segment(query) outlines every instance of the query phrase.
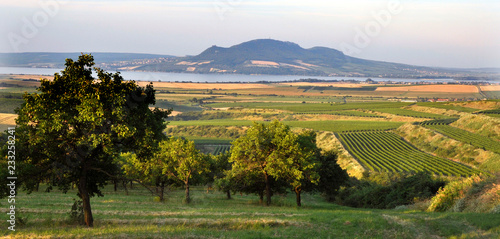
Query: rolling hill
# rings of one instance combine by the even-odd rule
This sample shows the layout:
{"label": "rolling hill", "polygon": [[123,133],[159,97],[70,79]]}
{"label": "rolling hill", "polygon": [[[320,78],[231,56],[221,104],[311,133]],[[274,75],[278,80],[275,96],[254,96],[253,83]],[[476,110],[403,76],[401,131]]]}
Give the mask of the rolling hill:
{"label": "rolling hill", "polygon": [[[257,74],[288,75],[333,76],[387,77],[408,77],[415,78],[468,76],[471,71],[467,70],[424,67],[378,61],[366,60],[348,56],[337,50],[324,47],[316,47],[305,49],[295,43],[268,39],[259,39],[246,42],[227,48],[216,46],[212,46],[198,55],[178,58],[174,61],[143,65],[136,69],[150,71],[209,73]],[[475,72],[475,76],[481,73]]]}
{"label": "rolling hill", "polygon": [[[63,68],[65,59],[70,58],[76,60],[81,53],[77,52],[69,53],[36,52],[35,52],[28,52],[24,53],[0,53],[0,66],[29,67]],[[141,60],[168,58],[174,57],[167,55],[147,54],[133,53],[91,53],[94,57],[96,64],[108,64],[116,62],[131,62]]]}

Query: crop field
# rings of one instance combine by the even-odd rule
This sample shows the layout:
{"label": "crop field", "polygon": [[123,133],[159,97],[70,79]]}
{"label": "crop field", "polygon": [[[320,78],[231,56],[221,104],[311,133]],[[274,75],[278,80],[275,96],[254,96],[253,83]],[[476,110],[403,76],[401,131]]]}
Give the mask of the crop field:
{"label": "crop field", "polygon": [[428,102],[418,102],[417,105],[427,107],[438,108],[440,109],[453,110],[461,112],[465,112],[470,113],[478,111],[478,109],[466,107],[449,103]]}
{"label": "crop field", "polygon": [[347,110],[371,110],[385,108],[398,108],[410,105],[410,103],[394,102],[384,102],[348,103],[344,104],[326,103],[308,103],[307,104],[307,99],[303,99],[306,103],[301,104],[293,103],[247,103],[243,102],[235,103],[221,103],[209,104],[208,106],[215,108],[224,107],[237,107],[255,109],[272,109],[283,110],[292,112],[297,113],[323,113],[340,111]]}
{"label": "crop field", "polygon": [[374,111],[402,116],[420,118],[430,118],[435,119],[446,118],[446,116],[437,114],[427,113],[414,111],[405,109],[397,108],[375,108]]}
{"label": "crop field", "polygon": [[377,114],[368,113],[360,111],[350,110],[340,110],[338,111],[331,112],[325,113],[313,113],[309,112],[297,113],[295,114],[310,114],[308,115],[322,114],[335,115],[346,116],[363,117],[380,118],[384,118],[383,116],[375,115]]}
{"label": "crop field", "polygon": [[215,151],[211,154],[216,155],[222,154],[229,151],[230,151],[231,145],[219,145],[213,150]]}
{"label": "crop field", "polygon": [[369,170],[383,172],[411,172],[428,171],[437,175],[458,176],[467,176],[480,173],[480,171],[470,168],[447,159],[436,157],[418,150],[395,134],[390,132],[362,132],[358,133],[341,133],[337,135],[347,150],[364,166]]}
{"label": "crop field", "polygon": [[[500,234],[500,218],[495,214],[461,213],[434,213],[394,210],[355,209],[325,202],[318,194],[303,194],[303,208],[294,207],[295,196],[291,194],[273,197],[273,206],[265,207],[258,203],[258,197],[254,195],[236,194],[228,201],[223,193],[212,191],[208,193],[204,186],[192,187],[193,202],[189,204],[182,203],[183,190],[174,189],[168,192],[167,200],[162,203],[156,201],[148,191],[137,185],[128,189],[128,196],[121,186],[114,192],[112,184],[103,189],[104,197],[92,197],[92,205],[95,221],[92,229],[77,225],[69,219],[70,209],[77,192],[71,189],[66,195],[57,190],[50,193],[43,192],[45,188],[42,184],[39,192],[28,193],[20,191],[16,198],[17,216],[24,219],[24,225],[18,224],[15,232],[1,230],[0,235],[9,238],[368,238],[470,238],[474,237],[497,238]],[[6,210],[3,206],[0,210],[5,217]]]}
{"label": "crop field", "polygon": [[[283,121],[283,123],[292,127],[304,128],[323,131],[340,132],[360,131],[373,130],[383,130],[394,129],[404,124],[403,122],[377,121],[337,121]],[[237,120],[225,119],[223,120],[203,120],[181,121],[171,121],[168,125],[177,126],[207,126],[251,126],[253,121],[241,120]]]}
{"label": "crop field", "polygon": [[341,121],[338,120],[334,121],[295,121],[283,122],[287,125],[294,127],[304,128],[323,131],[340,132],[352,132],[356,131],[379,130],[385,130],[394,129],[404,124],[405,123],[400,122],[380,121]]}
{"label": "crop field", "polygon": [[500,154],[500,142],[494,140],[468,131],[464,130],[445,124],[423,124],[423,126],[445,135],[456,140],[473,145],[474,146],[480,148]]}

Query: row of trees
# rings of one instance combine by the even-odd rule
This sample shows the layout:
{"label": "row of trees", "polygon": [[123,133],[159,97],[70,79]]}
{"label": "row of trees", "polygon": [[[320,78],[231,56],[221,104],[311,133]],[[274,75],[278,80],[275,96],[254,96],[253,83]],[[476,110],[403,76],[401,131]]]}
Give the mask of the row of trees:
{"label": "row of trees", "polygon": [[296,134],[277,120],[267,125],[255,123],[244,136],[235,141],[229,154],[216,157],[199,153],[192,142],[181,139],[169,138],[162,133],[166,126],[165,121],[171,111],[148,107],[155,104],[155,92],[151,84],[143,88],[132,81],[124,81],[119,73],[111,74],[94,67],[98,79],[92,77],[94,61],[92,55],[81,55],[77,61],[66,59],[66,68],[51,81],[43,79],[37,93],[23,95],[25,102],[18,111],[16,138],[16,163],[19,182],[28,192],[36,190],[40,182],[47,183],[49,192],[55,186],[66,192],[73,186],[77,187],[79,196],[83,203],[84,219],[86,226],[93,227],[93,219],[89,197],[102,195],[101,188],[111,180],[133,180],[149,188],[153,186],[159,190],[162,200],[165,187],[182,186],[186,191],[186,202],[190,201],[189,188],[196,176],[201,176],[203,184],[213,182],[230,195],[230,191],[258,194],[262,201],[265,194],[267,206],[271,203],[271,196],[275,193],[283,193],[288,188],[296,193],[299,207],[301,192],[319,190],[330,195],[337,190],[341,182],[347,180],[347,175],[336,163],[334,154],[321,154],[316,145],[314,132],[306,131]]}
{"label": "row of trees", "polygon": [[329,152],[322,154],[316,145],[316,134],[312,131],[303,131],[297,134],[291,131],[289,127],[276,120],[268,124],[255,123],[247,132],[247,134],[234,141],[230,152],[216,156],[202,154],[195,147],[193,142],[178,138],[170,138],[161,142],[158,151],[150,158],[140,160],[135,154],[123,154],[120,161],[126,180],[134,180],[147,187],[163,201],[165,188],[183,186],[186,192],[185,201],[189,203],[191,199],[189,188],[192,183],[203,184],[214,184],[231,198],[231,191],[259,195],[261,201],[265,201],[266,205],[270,205],[272,195],[276,193],[286,193],[289,188],[296,194],[297,205],[301,207],[301,193],[305,191],[311,192],[315,191],[324,193],[324,195],[332,198],[341,185],[348,177],[347,173],[338,166],[335,153]]}

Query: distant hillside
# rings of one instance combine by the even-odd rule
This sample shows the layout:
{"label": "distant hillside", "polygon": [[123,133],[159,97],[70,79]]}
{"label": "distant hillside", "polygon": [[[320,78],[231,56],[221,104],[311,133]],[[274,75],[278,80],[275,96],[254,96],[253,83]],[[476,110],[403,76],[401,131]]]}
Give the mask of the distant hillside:
{"label": "distant hillside", "polygon": [[[62,68],[67,58],[71,58],[76,60],[81,53],[57,53],[35,52],[31,52],[27,53],[0,53],[0,66],[34,67],[39,67]],[[123,62],[124,61],[129,62],[148,59],[169,58],[174,57],[167,55],[147,54],[128,53],[91,53],[94,57],[96,64],[119,62]]]}
{"label": "distant hillside", "polygon": [[[381,77],[400,77],[423,78],[469,76],[468,71],[459,69],[451,69],[424,67],[393,63],[360,59],[348,56],[337,50],[324,47],[316,47],[305,49],[294,43],[267,39],[260,39],[246,42],[227,48],[212,46],[198,55],[179,58],[173,61],[146,65],[138,67],[138,70],[176,72],[209,73],[263,74],[283,75],[342,76]],[[481,73],[475,72],[475,76]]]}
{"label": "distant hillside", "polygon": [[[196,56],[178,57],[166,55],[126,53],[92,53],[97,66],[106,70],[133,71],[144,71],[190,73],[202,73],[257,74],[280,75],[325,76],[360,77],[409,78],[453,78],[459,80],[471,81],[500,80],[500,68],[466,69],[427,67],[368,60],[348,56],[340,51],[325,47],[316,47],[305,49],[295,43],[268,39],[259,39],[246,42],[226,48],[213,45]],[[82,53],[50,53],[0,53],[0,66],[38,67],[63,68],[66,57],[75,59]]]}

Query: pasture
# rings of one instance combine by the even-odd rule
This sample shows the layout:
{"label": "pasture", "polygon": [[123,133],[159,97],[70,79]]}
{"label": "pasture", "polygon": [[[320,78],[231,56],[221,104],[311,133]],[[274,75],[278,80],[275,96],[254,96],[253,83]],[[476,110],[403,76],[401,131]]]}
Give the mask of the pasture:
{"label": "pasture", "polygon": [[[104,189],[104,197],[91,198],[96,225],[91,229],[75,224],[69,217],[71,207],[77,191],[71,189],[66,195],[57,190],[47,194],[42,186],[39,191],[28,194],[19,191],[16,207],[18,208],[17,215],[25,223],[17,226],[15,232],[1,230],[0,235],[12,238],[371,238],[470,238],[474,237],[493,238],[500,236],[500,217],[494,214],[462,213],[427,213],[410,209],[390,210],[356,209],[325,202],[318,194],[305,194],[303,198],[303,208],[294,207],[294,195],[276,195],[273,199],[273,205],[268,207],[259,205],[257,195],[232,195],[232,200],[227,200],[222,192],[207,191],[205,187],[197,186],[192,189],[193,203],[187,204],[182,203],[183,191],[174,189],[168,192],[167,201],[160,203],[146,190],[137,185],[128,189],[128,196],[121,186],[115,193],[111,184]],[[1,210],[4,219],[6,210],[3,206]]]}

